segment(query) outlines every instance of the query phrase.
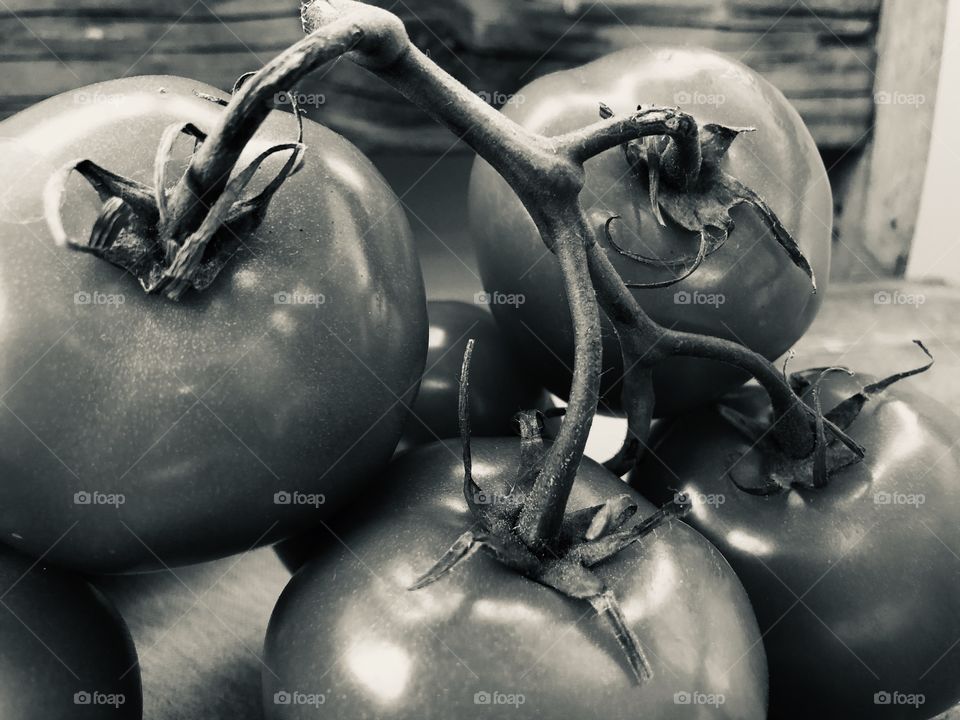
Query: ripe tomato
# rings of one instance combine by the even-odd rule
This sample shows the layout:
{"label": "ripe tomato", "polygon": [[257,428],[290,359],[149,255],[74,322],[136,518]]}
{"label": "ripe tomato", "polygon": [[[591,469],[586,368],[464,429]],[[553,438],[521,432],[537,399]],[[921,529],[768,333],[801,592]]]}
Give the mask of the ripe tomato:
{"label": "ripe tomato", "polygon": [[[245,550],[314,524],[389,462],[423,369],[427,338],[424,289],[407,222],[394,194],[362,154],[342,138],[316,124],[305,123],[305,164],[275,193],[264,220],[205,291],[189,291],[179,303],[144,293],[133,277],[93,256],[55,248],[42,217],[41,195],[50,173],[78,156],[151,185],[157,143],[168,124],[188,121],[209,132],[225,110],[194,92],[219,93],[196,81],[170,77],[141,77],[111,81],[49,99],[0,124],[5,152],[0,165],[0,187],[10,189],[0,212],[0,387],[4,394],[0,417],[0,530],[5,541],[36,555],[53,546],[49,560],[86,571],[110,572],[191,562]],[[75,236],[85,236],[100,202],[79,176],[68,185],[63,223]],[[297,138],[293,116],[277,112],[269,117],[245,151],[243,164],[267,147]],[[286,158],[269,159],[260,172],[270,179]],[[71,526],[68,542],[54,543]]]}
{"label": "ripe tomato", "polygon": [[103,595],[78,577],[38,563],[7,548],[0,547],[0,642],[4,650],[0,658],[0,716],[7,720],[141,720],[142,696],[137,654],[125,624]]}
{"label": "ripe tomato", "polygon": [[[690,494],[695,508],[685,519],[719,547],[744,583],[760,622],[770,666],[771,717],[928,718],[960,701],[960,529],[956,523],[960,513],[960,453],[955,446],[960,430],[957,415],[928,397],[909,388],[908,383],[891,387],[868,402],[847,432],[868,451],[864,460],[837,473],[823,490],[794,490],[762,498],[736,488],[727,472],[746,487],[761,485],[759,458],[750,445],[714,408],[675,421],[633,475],[633,483],[652,499],[678,490]],[[825,411],[859,390],[862,380],[834,373],[820,380],[822,405]],[[752,417],[762,417],[767,405],[761,390],[749,385],[727,403]]]}
{"label": "ripe tomato", "polygon": [[[741,205],[731,210],[736,226],[720,249],[709,255],[694,275],[667,288],[633,290],[636,297],[650,317],[666,326],[736,340],[772,359],[786,351],[802,334],[816,315],[829,273],[832,209],[829,183],[816,146],[800,118],[781,93],[743,64],[702,48],[637,48],[611,54],[584,66],[542,77],[523,88],[505,108],[506,115],[535,132],[554,136],[596,122],[601,101],[621,116],[634,111],[638,104],[676,106],[693,115],[701,126],[710,122],[733,127],[756,127],[734,141],[721,167],[764,198],[799,245],[814,270],[820,290],[815,296],[806,275],[794,266],[752,206]],[[524,297],[523,305],[497,305],[492,309],[499,325],[532,367],[537,367],[549,391],[565,397],[569,389],[573,354],[573,336],[558,263],[544,247],[532,220],[510,188],[489,165],[477,159],[470,183],[470,219],[482,279],[487,291]],[[613,149],[585,163],[586,183],[580,198],[599,230],[609,216],[620,216],[610,227],[610,234],[623,249],[655,258],[645,265],[615,252],[601,233],[600,240],[627,283],[660,282],[678,276],[682,269],[665,267],[666,263],[696,256],[699,237],[671,222],[661,227],[653,215],[645,181],[636,180],[620,149]],[[654,372],[658,415],[672,415],[715,398],[747,379],[721,362],[675,357]],[[618,407],[622,363],[613,329],[604,319],[603,406]]]}
{"label": "ripe tomato", "polygon": [[[376,491],[382,493],[363,521],[338,524],[320,540],[315,557],[296,574],[277,602],[266,637],[263,689],[267,719],[313,718],[321,702],[324,713],[344,719],[369,717],[425,720],[503,716],[564,718],[649,716],[660,718],[766,718],[766,666],[754,617],[740,584],[717,551],[684,524],[667,524],[594,569],[615,592],[653,667],[653,679],[638,687],[612,634],[587,603],[575,601],[507,569],[481,551],[434,585],[412,592],[406,589],[473,521],[463,496],[459,444],[448,442],[417,447],[395,459]],[[473,478],[492,498],[506,493],[516,470],[520,446],[517,438],[480,438],[473,441]],[[628,490],[624,483],[585,457],[570,498],[569,511],[587,507]],[[639,497],[638,517],[650,516],[656,509]]]}
{"label": "ripe tomato", "polygon": [[425,372],[403,438],[410,444],[420,444],[438,439],[459,437],[458,400],[460,370],[467,341],[472,338],[476,340],[470,379],[471,431],[474,436],[507,436],[513,432],[512,419],[517,412],[543,406],[546,401],[544,390],[518,360],[502,336],[489,312],[478,306],[456,301],[432,301],[427,303],[429,323],[429,341]]}

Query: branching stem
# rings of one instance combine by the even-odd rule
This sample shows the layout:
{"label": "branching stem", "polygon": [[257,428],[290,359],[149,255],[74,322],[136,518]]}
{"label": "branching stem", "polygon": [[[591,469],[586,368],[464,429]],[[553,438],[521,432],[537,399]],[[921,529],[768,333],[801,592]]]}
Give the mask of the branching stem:
{"label": "branching stem", "polygon": [[695,183],[702,164],[697,125],[692,117],[674,108],[645,108],[629,116],[609,117],[580,130],[553,139],[530,132],[498,112],[430,60],[411,43],[401,21],[388,11],[353,0],[312,0],[302,5],[302,19],[308,35],[247,79],[229,102],[220,124],[211,131],[168,200],[164,233],[180,242],[201,226],[206,211],[221,195],[243,149],[272,109],[274,95],[291,89],[299,79],[328,60],[344,55],[370,70],[455,133],[506,179],[523,203],[560,265],[571,316],[576,348],[569,404],[559,434],[547,453],[517,527],[521,538],[533,551],[541,551],[557,540],[567,500],[581,459],[598,400],[601,359],[600,324],[597,297],[617,329],[629,360],[644,368],[635,387],[651,386],[649,398],[637,397],[639,406],[652,408],[652,384],[642,381],[650,367],[670,355],[689,355],[724,360],[747,370],[765,385],[779,418],[777,434],[795,443],[792,452],[801,455],[814,440],[809,416],[797,408],[797,398],[769,362],[747,349],[724,340],[666,330],[652,321],[643,311],[597,244],[578,197],[584,182],[583,162],[600,153],[645,136],[669,137],[665,156],[671,181],[681,188]]}

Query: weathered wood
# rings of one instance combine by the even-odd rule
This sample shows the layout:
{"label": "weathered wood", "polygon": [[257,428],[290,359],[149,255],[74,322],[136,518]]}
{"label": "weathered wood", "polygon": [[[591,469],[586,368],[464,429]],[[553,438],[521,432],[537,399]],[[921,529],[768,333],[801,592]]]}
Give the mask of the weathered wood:
{"label": "weathered wood", "polygon": [[[475,90],[509,94],[536,76],[586,61],[617,48],[644,43],[696,44],[727,52],[758,69],[795,102],[822,146],[846,146],[859,140],[870,125],[874,36],[879,0],[726,0],[607,0],[603,3],[569,0],[405,0],[379,0],[404,16],[415,42]],[[161,3],[125,0],[5,0],[0,9],[0,118],[55,93],[117,75],[164,73],[185,75],[227,88],[237,74],[253,68],[300,36],[296,0],[171,0]],[[366,147],[391,147],[396,142],[424,149],[449,148],[446,133],[374,79],[343,62],[327,78],[313,80],[311,89],[332,99],[316,115]]]}
{"label": "weathered wood", "polygon": [[299,0],[207,0],[200,2],[193,0],[164,0],[160,2],[145,2],[126,0],[4,0],[0,8],[0,15],[16,15],[23,19],[70,16],[86,18],[91,17],[167,18],[175,20],[190,15],[209,15],[213,13],[225,20],[239,16],[278,16],[282,14],[297,18],[299,14]]}
{"label": "weathered wood", "polygon": [[[799,109],[821,147],[846,147],[863,141],[871,123],[875,33],[879,0],[797,3],[784,0],[735,0],[719,3],[709,0],[612,0],[601,4],[555,0],[453,0],[440,4],[429,0],[409,0],[393,8],[405,19],[414,42],[471,89],[506,96],[540,75],[587,61],[615,49],[635,45],[662,43],[701,45],[729,53],[754,68],[783,90]],[[385,112],[387,103],[398,100],[394,94],[366,75],[344,64],[322,80],[314,80],[310,87],[338,99],[319,109],[315,116],[341,129],[367,148],[386,149],[398,142],[429,150],[449,148],[449,140],[421,113],[414,111]],[[358,118],[389,118],[370,123]]]}
{"label": "weathered wood", "polygon": [[947,6],[947,0],[884,0],[878,40],[878,60],[875,88],[876,114],[872,139],[855,172],[840,223],[840,241],[836,258],[838,269],[845,277],[903,275],[915,228],[926,168],[935,106]]}

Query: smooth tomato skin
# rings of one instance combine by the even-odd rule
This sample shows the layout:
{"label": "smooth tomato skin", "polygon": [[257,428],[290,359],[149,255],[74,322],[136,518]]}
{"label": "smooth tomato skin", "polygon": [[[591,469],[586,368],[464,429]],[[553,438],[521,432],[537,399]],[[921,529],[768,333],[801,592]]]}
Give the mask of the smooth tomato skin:
{"label": "smooth tomato skin", "polygon": [[[458,443],[451,441],[418,447],[398,457],[385,474],[365,520],[351,521],[318,538],[315,557],[296,574],[282,594],[272,616],[265,644],[263,683],[265,715],[270,720],[315,717],[316,708],[302,703],[280,704],[278,693],[324,693],[323,713],[340,718],[405,718],[421,720],[499,717],[576,719],[601,716],[613,720],[632,718],[766,718],[766,666],[753,614],[738,581],[717,551],[686,526],[675,522],[596,569],[617,594],[631,625],[647,651],[656,677],[642,687],[635,684],[608,627],[586,603],[574,601],[503,568],[481,551],[435,585],[416,591],[405,590],[472,522],[460,489],[463,481]],[[479,438],[473,441],[475,478],[485,490],[505,492],[516,468],[520,442],[515,438]],[[601,467],[585,457],[571,497],[570,509],[585,507],[629,488]],[[494,707],[475,703],[475,693],[523,694],[520,707]],[[724,705],[675,704],[675,692],[724,693]],[[638,497],[642,517],[654,512],[653,506]]]}
{"label": "smooth tomato skin", "polygon": [[[8,154],[0,167],[1,186],[13,189],[0,217],[0,386],[6,394],[0,413],[0,530],[3,540],[32,555],[49,552],[48,560],[88,572],[114,572],[188,563],[239,552],[317,524],[386,465],[397,443],[422,371],[428,341],[424,288],[409,229],[395,196],[373,167],[350,143],[317,124],[305,123],[306,163],[275,195],[263,223],[205,292],[190,291],[178,304],[145,292],[123,271],[93,257],[54,246],[41,215],[41,194],[50,172],[76,157],[87,157],[109,169],[152,185],[153,158],[163,128],[185,119],[209,131],[224,111],[193,92],[219,93],[202,83],[170,76],[115,80],[78,91],[88,102],[76,102],[72,93],[52,98],[4,122],[0,128]],[[85,238],[99,203],[81,178],[72,179],[64,212],[66,228]],[[294,118],[279,112],[269,117],[245,152],[247,160],[270,145],[296,139]],[[274,502],[277,492],[324,494],[324,505]],[[123,495],[123,504],[76,504],[77,492]],[[123,295],[123,304],[76,304],[76,293]],[[280,156],[260,170],[271,179],[285,158]],[[171,184],[180,171],[171,163]]]}
{"label": "smooth tomato skin", "polygon": [[[126,626],[113,607],[101,593],[77,576],[40,564],[8,548],[0,547],[0,595],[3,599],[0,615],[0,715],[6,720],[139,720],[142,716],[142,696],[137,654]],[[99,693],[97,700],[86,703],[75,702],[75,693]],[[118,696],[114,705],[105,703],[109,695]]]}
{"label": "smooth tomato skin", "polygon": [[[722,504],[698,503],[686,520],[719,547],[744,583],[760,622],[770,666],[772,718],[931,718],[960,700],[960,647],[950,647],[960,635],[960,531],[956,522],[960,514],[960,455],[955,446],[960,427],[956,414],[911,387],[908,380],[870,401],[848,432],[868,449],[865,460],[835,476],[827,488],[762,498],[739,491],[724,474],[750,445],[712,409],[677,420],[632,477],[633,484],[654,500],[681,489],[695,499],[724,498]],[[831,373],[822,382],[822,405],[828,409],[860,388],[859,381]],[[739,484],[760,483],[757,453],[751,452],[733,467]],[[918,707],[874,703],[875,693],[923,693],[926,701]],[[750,385],[728,403],[744,411],[760,412],[765,395]],[[899,504],[893,494],[923,496],[922,504]]]}
{"label": "smooth tomato skin", "polygon": [[[737,225],[723,248],[711,255],[691,277],[668,288],[632,291],[650,317],[667,327],[734,339],[772,359],[786,351],[807,330],[817,311],[829,277],[832,207],[829,181],[813,140],[796,111],[779,91],[747,67],[718,53],[698,48],[635,48],[611,54],[581,67],[544,76],[522,88],[504,110],[507,116],[529,129],[552,137],[597,122],[600,101],[622,116],[635,111],[637,105],[679,106],[699,121],[757,128],[735,140],[723,168],[764,197],[802,248],[815,272],[820,293],[813,295],[805,273],[794,267],[754,211],[742,205],[731,212]],[[540,369],[547,389],[566,398],[569,388],[573,354],[573,335],[558,264],[544,246],[531,219],[512,190],[488,164],[478,158],[474,166],[469,190],[470,220],[482,280],[487,291],[520,294],[526,301],[518,307],[503,305],[492,308],[499,325],[532,365]],[[610,230],[620,246],[650,256],[673,258],[696,254],[697,238],[674,225],[660,227],[651,213],[646,187],[634,179],[619,147],[588,161],[581,200],[596,228],[610,215],[621,215]],[[673,415],[710,401],[743,382],[746,376],[720,362],[674,357],[654,372],[658,415]],[[604,360],[601,409],[618,409],[622,363],[615,333],[603,316]],[[671,272],[622,257],[601,237],[610,258],[626,281],[660,282],[673,276]],[[722,294],[723,303],[709,297]]]}
{"label": "smooth tomato skin", "polygon": [[513,431],[512,419],[517,412],[546,406],[546,393],[530,372],[523,367],[488,311],[478,306],[456,301],[431,301],[426,304],[429,323],[429,341],[424,375],[404,435],[404,441],[413,445],[459,436],[458,411],[459,381],[464,353],[469,338],[475,340],[470,377],[470,417],[471,431],[474,436],[509,436]]}

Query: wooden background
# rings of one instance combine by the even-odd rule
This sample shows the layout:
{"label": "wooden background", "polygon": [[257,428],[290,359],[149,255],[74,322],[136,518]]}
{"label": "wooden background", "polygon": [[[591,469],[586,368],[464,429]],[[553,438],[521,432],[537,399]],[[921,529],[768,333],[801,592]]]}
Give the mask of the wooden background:
{"label": "wooden background", "polygon": [[[649,42],[704,44],[743,59],[783,89],[808,122],[831,168],[840,215],[835,256],[840,278],[871,277],[870,285],[834,289],[811,333],[802,341],[796,367],[840,360],[878,374],[915,364],[913,307],[887,307],[895,317],[869,301],[874,290],[900,287],[879,279],[899,272],[908,251],[933,107],[945,0],[607,0],[602,4],[572,0],[407,0],[397,4],[417,44],[475,90],[507,94],[536,76],[621,46]],[[0,118],[53,94],[112,77],[159,73],[180,74],[229,89],[238,74],[258,67],[301,35],[295,0],[0,0]],[[169,573],[99,580],[129,622],[141,655],[147,720],[258,720],[262,637],[269,613],[288,576],[269,549]],[[418,237],[430,295],[470,299],[479,286],[463,221],[463,188],[469,161],[462,157],[443,160],[429,177],[419,178],[450,145],[450,138],[380,84],[346,62],[313,77],[302,89],[324,94],[325,100],[312,114],[373,152],[403,197]],[[953,327],[960,300],[956,292],[909,287],[904,291],[929,293],[923,330],[939,360],[935,370],[913,381],[949,402],[960,403],[960,344]],[[927,95],[920,109],[874,103],[874,93],[887,90]],[[623,428],[601,421],[593,447],[609,447]]]}
{"label": "wooden background", "polygon": [[[652,43],[698,44],[724,51],[754,67],[786,93],[808,124],[831,169],[837,213],[834,275],[840,279],[867,279],[904,274],[920,201],[934,108],[947,0],[607,0],[601,3],[584,0],[372,0],[395,10],[405,21],[415,43],[467,85],[494,98],[504,97],[539,75],[585,61],[619,47]],[[236,75],[255,68],[301,36],[296,0],[14,0],[0,1],[0,118],[50,95],[112,77],[141,74],[179,74],[229,89]],[[316,73],[302,88],[325,101],[307,110],[370,152],[413,151],[437,156],[450,150],[449,135],[378,80],[347,61]],[[923,104],[875,103],[877,97],[921,96]]]}
{"label": "wooden background", "polygon": [[[862,142],[870,126],[880,0],[809,0],[804,3],[787,0],[608,0],[602,4],[553,0],[412,0],[402,3],[382,0],[406,21],[414,42],[476,91],[509,93],[541,74],[589,60],[616,47],[650,43],[678,43],[702,45],[731,53],[764,74],[794,102],[822,147],[843,148]],[[300,36],[297,3],[289,0],[171,0],[161,3],[125,0],[5,0],[0,6],[0,118],[50,95],[121,74],[181,73],[227,89],[240,72],[254,68]],[[396,108],[396,94],[346,62],[323,82],[325,93],[335,98],[322,113],[330,124],[350,128],[353,137],[368,145],[448,147],[444,131],[412,109]],[[357,125],[357,107],[371,125]],[[393,109],[388,117],[376,111],[386,104]],[[385,118],[392,132],[383,133]]]}

